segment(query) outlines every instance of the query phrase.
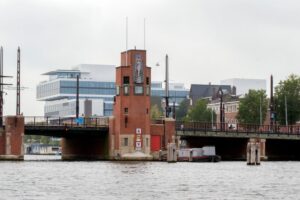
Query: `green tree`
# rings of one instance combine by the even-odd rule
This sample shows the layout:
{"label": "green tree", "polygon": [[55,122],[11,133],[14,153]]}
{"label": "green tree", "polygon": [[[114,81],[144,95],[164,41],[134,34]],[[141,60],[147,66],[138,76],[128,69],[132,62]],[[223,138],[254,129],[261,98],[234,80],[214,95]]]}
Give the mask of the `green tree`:
{"label": "green tree", "polygon": [[280,123],[281,124],[285,124],[285,99],[286,97],[287,110],[287,114],[288,114],[287,118],[290,125],[295,124],[300,118],[300,77],[294,74],[291,74],[286,80],[278,82],[280,83],[275,88],[276,110],[277,114],[276,118]]}
{"label": "green tree", "polygon": [[188,99],[186,99],[181,102],[176,110],[176,119],[178,120],[182,120],[187,115],[189,107],[189,103],[190,103]]}
{"label": "green tree", "polygon": [[160,118],[163,114],[161,110],[159,108],[157,104],[153,104],[155,105],[151,106],[150,115],[151,119],[156,119]]}
{"label": "green tree", "polygon": [[[207,108],[207,101],[205,100],[198,100],[196,103],[196,105],[190,109],[189,110],[187,115],[186,120],[191,121],[198,121],[207,122],[211,122],[212,118],[212,110]],[[213,111],[214,119],[216,119],[216,115]]]}
{"label": "green tree", "polygon": [[260,107],[261,109],[262,118],[262,123],[263,123],[266,116],[267,111],[268,103],[266,92],[265,90],[249,90],[249,91],[245,96],[244,98],[240,99],[239,108],[238,115],[237,113],[237,118],[239,121],[239,123],[243,123],[260,124]]}

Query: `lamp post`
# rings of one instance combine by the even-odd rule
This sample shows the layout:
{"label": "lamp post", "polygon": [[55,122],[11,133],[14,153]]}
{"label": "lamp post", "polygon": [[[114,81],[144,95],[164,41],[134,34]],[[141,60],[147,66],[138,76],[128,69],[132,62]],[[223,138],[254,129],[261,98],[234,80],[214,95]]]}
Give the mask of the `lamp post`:
{"label": "lamp post", "polygon": [[224,121],[224,115],[223,117],[224,113],[223,100],[223,92],[221,88],[219,90],[220,104],[220,126],[222,131],[224,128],[224,123],[223,125]]}

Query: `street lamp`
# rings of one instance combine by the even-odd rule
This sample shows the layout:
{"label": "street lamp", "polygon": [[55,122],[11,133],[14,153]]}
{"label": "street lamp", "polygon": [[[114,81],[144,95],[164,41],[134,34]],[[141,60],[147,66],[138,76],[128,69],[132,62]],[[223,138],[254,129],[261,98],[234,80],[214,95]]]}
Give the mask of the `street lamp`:
{"label": "street lamp", "polygon": [[224,128],[224,123],[223,125],[224,121],[224,114],[223,99],[223,92],[221,88],[220,88],[218,92],[219,93],[220,101],[220,118],[221,130],[225,129]]}

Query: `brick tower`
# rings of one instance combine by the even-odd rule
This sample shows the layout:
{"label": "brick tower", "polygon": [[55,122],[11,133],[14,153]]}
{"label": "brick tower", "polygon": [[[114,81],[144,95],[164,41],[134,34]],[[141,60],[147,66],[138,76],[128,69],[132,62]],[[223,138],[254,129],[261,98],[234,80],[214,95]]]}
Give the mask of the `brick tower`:
{"label": "brick tower", "polygon": [[114,117],[111,121],[110,129],[111,145],[111,156],[122,159],[151,159],[150,152],[150,104],[151,68],[146,66],[146,50],[129,50],[121,53],[121,66],[116,68],[116,94],[114,106]]}

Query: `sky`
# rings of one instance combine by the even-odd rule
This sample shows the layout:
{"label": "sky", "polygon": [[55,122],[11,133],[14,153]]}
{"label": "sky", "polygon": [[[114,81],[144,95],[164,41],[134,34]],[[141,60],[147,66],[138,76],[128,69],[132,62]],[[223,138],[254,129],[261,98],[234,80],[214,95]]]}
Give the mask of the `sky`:
{"label": "sky", "polygon": [[[15,77],[5,79],[5,82],[15,84],[17,55],[17,47],[21,47],[21,82],[23,87],[21,99],[21,112],[25,115],[43,115],[43,102],[36,101],[36,86],[39,82],[48,79],[42,73],[52,70],[69,68],[79,64],[105,64],[120,65],[120,52],[126,50],[126,16],[128,20],[128,48],[144,49],[144,19],[146,19],[146,35],[147,65],[152,67],[152,79],[159,81],[164,80],[164,55],[169,54],[170,81],[185,83],[187,88],[191,83],[198,84],[219,84],[220,80],[234,78],[268,79],[273,74],[275,84],[285,79],[292,73],[299,75],[300,69],[300,1],[294,0],[191,0],[75,0],[0,0],[0,44],[4,49],[4,75],[10,75]],[[16,95],[14,90],[5,90],[4,109],[4,115],[14,115],[16,108],[15,103]],[[160,66],[155,65],[160,62]]]}

